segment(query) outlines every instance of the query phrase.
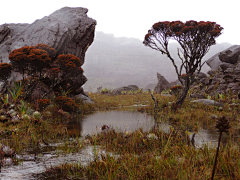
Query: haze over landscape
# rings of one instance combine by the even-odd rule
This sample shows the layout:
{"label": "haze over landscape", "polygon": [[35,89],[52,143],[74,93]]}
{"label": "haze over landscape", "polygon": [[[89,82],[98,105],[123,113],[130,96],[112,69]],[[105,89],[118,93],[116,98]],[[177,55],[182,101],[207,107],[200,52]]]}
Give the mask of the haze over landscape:
{"label": "haze over landscape", "polygon": [[[57,2],[42,0],[41,3],[36,4],[29,0],[18,1],[14,0],[10,4],[6,1],[0,0],[0,24],[9,23],[31,23],[38,19],[48,15],[61,8],[66,6],[73,7],[84,7],[88,9],[87,16],[96,20],[97,22],[94,42],[89,48],[86,54],[86,60],[83,66],[84,72],[89,81],[83,87],[88,91],[96,91],[96,88],[100,86],[108,88],[114,88],[131,84],[135,84],[143,88],[148,85],[157,83],[156,73],[158,72],[164,76],[170,82],[176,80],[176,73],[170,61],[160,53],[147,47],[142,44],[143,39],[148,30],[155,23],[159,21],[167,21],[180,20],[184,22],[188,20],[205,21],[214,21],[224,27],[224,33],[216,40],[218,44],[212,47],[209,53],[204,57],[204,61],[217,53],[235,44],[240,44],[240,39],[235,37],[240,26],[238,22],[238,8],[235,0],[229,0],[228,3],[221,3],[215,0],[211,1],[203,0],[199,3],[188,0],[179,1],[175,0],[169,1],[162,1],[154,0],[150,2],[132,0],[132,1],[123,0],[119,1],[101,0],[103,1],[91,0],[73,0],[65,1],[61,0]],[[178,58],[176,52],[177,44],[171,43],[171,52],[175,53],[174,57]],[[207,72],[210,68],[204,64],[202,72]],[[8,10],[11,5],[11,14]]]}
{"label": "haze over landscape", "polygon": [[[176,73],[170,60],[164,55],[157,51],[143,45],[142,41],[136,38],[116,37],[112,34],[106,34],[102,32],[97,32],[93,44],[89,48],[86,54],[86,58],[83,67],[85,74],[88,79],[87,83],[83,86],[86,91],[96,91],[97,88],[101,86],[105,88],[113,89],[122,86],[133,84],[143,88],[150,84],[157,85],[157,72],[164,76],[169,82],[174,81],[177,79]],[[204,61],[211,57],[217,53],[231,46],[231,43],[219,43],[219,44],[212,46],[210,50],[206,55],[203,60]],[[178,59],[177,52],[178,44],[173,42],[170,45],[170,52],[173,53],[173,57],[177,60]],[[209,66],[205,64],[202,69],[202,72],[206,73],[210,70]],[[179,65],[182,62],[178,61]]]}

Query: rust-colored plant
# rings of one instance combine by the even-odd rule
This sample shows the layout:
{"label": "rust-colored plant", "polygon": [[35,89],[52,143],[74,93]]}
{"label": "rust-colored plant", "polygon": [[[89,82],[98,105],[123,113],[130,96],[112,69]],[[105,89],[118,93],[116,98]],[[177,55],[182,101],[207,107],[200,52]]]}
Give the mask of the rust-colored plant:
{"label": "rust-colored plant", "polygon": [[60,67],[60,69],[66,72],[76,71],[77,70],[81,70],[82,72],[81,66],[81,62],[79,58],[73,55],[69,54],[65,55],[60,55],[57,57],[57,61],[56,62]]}
{"label": "rust-colored plant", "polygon": [[50,100],[48,99],[38,99],[38,106],[41,110],[45,108],[50,104]]}
{"label": "rust-colored plant", "polygon": [[58,96],[57,98],[56,96],[56,100],[55,98],[57,104],[60,105],[63,110],[69,112],[76,112],[78,110],[78,106],[75,102],[75,101],[68,97],[64,96]]}
{"label": "rust-colored plant", "polygon": [[21,48],[13,50],[9,55],[9,58],[14,69],[15,70],[23,75],[23,80],[24,78],[25,73],[32,76],[32,75],[36,75],[36,73],[39,73],[40,78],[41,77],[41,73],[43,69],[43,68],[48,67],[51,61],[51,59],[49,56],[48,52],[44,50],[35,48],[35,46],[30,46],[32,47],[26,46]]}
{"label": "rust-colored plant", "polygon": [[[159,51],[163,54],[166,54],[171,61],[173,65],[178,76],[178,80],[180,81],[183,86],[183,90],[181,95],[178,99],[176,103],[181,106],[185,99],[191,84],[193,83],[193,77],[195,70],[199,73],[203,65],[202,59],[206,53],[207,53],[211,46],[215,44],[215,39],[222,34],[223,28],[219,25],[214,22],[207,22],[201,21],[199,22],[191,20],[184,23],[180,21],[171,21],[173,22],[166,21],[155,23],[145,36],[143,43],[151,48]],[[169,40],[175,40],[179,43],[181,48],[178,49],[178,56],[182,62],[179,68],[177,66],[174,60],[169,51],[168,44],[169,46]],[[181,77],[182,71],[185,70],[186,74],[186,78]]]}
{"label": "rust-colored plant", "polygon": [[56,50],[53,48],[52,48],[49,46],[45,44],[37,44],[35,47],[35,49],[41,49],[46,51],[49,55],[49,57],[53,59],[56,55]]}
{"label": "rust-colored plant", "polygon": [[172,90],[177,90],[182,89],[182,86],[180,85],[176,85],[170,88]]}

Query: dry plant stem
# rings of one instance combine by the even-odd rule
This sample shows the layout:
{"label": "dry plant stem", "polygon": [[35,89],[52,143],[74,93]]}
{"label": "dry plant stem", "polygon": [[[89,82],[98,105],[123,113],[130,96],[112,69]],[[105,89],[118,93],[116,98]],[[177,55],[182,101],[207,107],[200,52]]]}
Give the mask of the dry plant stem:
{"label": "dry plant stem", "polygon": [[211,180],[215,179],[214,178],[215,169],[216,167],[218,154],[219,150],[220,144],[222,134],[221,130],[220,133],[218,141],[218,145],[216,155],[213,169],[212,173],[212,177]]}
{"label": "dry plant stem", "polygon": [[157,113],[157,107],[158,103],[154,97],[151,93],[150,91],[149,91],[152,98],[154,102],[154,113]]}

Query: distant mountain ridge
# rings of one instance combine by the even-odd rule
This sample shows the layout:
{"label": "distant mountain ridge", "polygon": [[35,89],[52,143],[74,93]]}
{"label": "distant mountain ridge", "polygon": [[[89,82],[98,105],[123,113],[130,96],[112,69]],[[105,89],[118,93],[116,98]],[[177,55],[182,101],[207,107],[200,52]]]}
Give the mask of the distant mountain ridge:
{"label": "distant mountain ridge", "polygon": [[[84,73],[88,80],[84,87],[85,90],[95,92],[98,87],[102,86],[103,88],[107,88],[112,89],[133,84],[143,88],[150,84],[157,84],[157,72],[164,76],[169,82],[173,81],[177,79],[176,73],[171,62],[166,55],[163,55],[159,52],[143,45],[143,43],[139,39],[122,37],[116,37],[112,34],[106,34],[102,32],[96,32],[95,36],[94,41],[86,53],[84,66],[83,64]],[[227,43],[223,43],[212,46],[207,55],[204,57],[204,61],[208,59],[217,53],[231,46],[231,44]],[[177,51],[178,43],[172,42],[169,47],[169,49],[174,59],[179,60],[175,63],[178,65],[181,63],[177,55]],[[202,69],[202,72],[206,72],[211,69],[205,64]]]}

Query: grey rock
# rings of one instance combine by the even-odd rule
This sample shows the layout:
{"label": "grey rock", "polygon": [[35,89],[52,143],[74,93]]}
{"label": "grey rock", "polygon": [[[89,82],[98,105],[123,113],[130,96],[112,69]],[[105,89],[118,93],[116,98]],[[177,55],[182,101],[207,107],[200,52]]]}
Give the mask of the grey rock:
{"label": "grey rock", "polygon": [[218,55],[221,53],[218,53],[216,54],[210,58],[206,61],[207,65],[211,68],[211,71],[216,71],[221,64],[224,63],[219,59]]}
{"label": "grey rock", "polygon": [[130,91],[136,91],[140,88],[138,86],[134,85],[128,85],[130,86],[126,86],[114,89],[113,92],[114,95],[118,95],[122,94],[123,91],[129,92]]}
{"label": "grey rock", "polygon": [[199,80],[207,77],[207,75],[205,73],[201,72],[199,72],[195,77],[195,79]]}
{"label": "grey rock", "polygon": [[232,64],[236,64],[239,59],[240,53],[240,45],[236,45],[232,46],[226,50],[221,52],[220,51],[219,58],[222,62],[224,62]]}
{"label": "grey rock", "polygon": [[229,68],[234,68],[234,65],[229,63],[224,63],[220,64],[220,66],[222,70],[223,71],[224,71]]}
{"label": "grey rock", "polygon": [[[56,50],[56,56],[60,54],[72,54],[80,58],[81,62],[81,66],[84,62],[85,56],[86,51],[93,41],[94,37],[96,22],[94,19],[92,19],[87,16],[88,9],[79,7],[76,8],[64,7],[41,19],[37,20],[31,24],[4,24],[0,26],[0,61],[5,62],[9,62],[8,56],[10,52],[16,49],[26,46],[34,46],[40,43],[48,45]],[[71,93],[76,96],[82,92],[81,86],[88,80],[82,73],[80,74],[76,74],[75,78],[68,79],[59,84],[62,88],[69,89],[64,86],[71,86]],[[49,87],[41,85],[41,87],[36,87],[31,94],[31,99],[38,99],[46,93],[49,92]],[[11,77],[14,80],[19,80],[17,74]],[[47,98],[54,96],[53,91],[47,95]]]}
{"label": "grey rock", "polygon": [[210,58],[206,61],[207,65],[211,67],[211,70],[216,71],[219,67],[220,65],[224,64],[223,66],[227,64],[225,63],[235,64],[239,60],[238,58],[240,54],[240,45],[233,45],[225,50],[216,54]]}
{"label": "grey rock", "polygon": [[170,88],[170,84],[165,78],[165,77],[158,73],[157,72],[157,76],[158,82],[155,88],[154,89],[155,92],[159,94],[161,94],[162,91],[166,89]]}
{"label": "grey rock", "polygon": [[96,21],[92,19],[87,16],[88,9],[79,7],[75,8],[65,7],[61,9],[54,12],[48,16],[46,16],[41,19],[37,20],[31,24],[4,24],[0,26],[0,61],[9,62],[8,56],[10,52],[21,47],[26,46],[34,46],[39,43],[46,44],[57,50],[57,54],[72,54],[80,58],[82,64],[84,63],[85,53],[87,49],[93,41]]}
{"label": "grey rock", "polygon": [[199,100],[194,100],[189,102],[196,103],[201,103],[207,105],[220,106],[218,107],[223,106],[223,104],[213,100],[205,99],[197,99]]}
{"label": "grey rock", "polygon": [[91,104],[95,102],[93,101],[92,100],[89,96],[81,94],[79,94],[74,97],[78,98],[84,102],[82,103],[87,103]]}

